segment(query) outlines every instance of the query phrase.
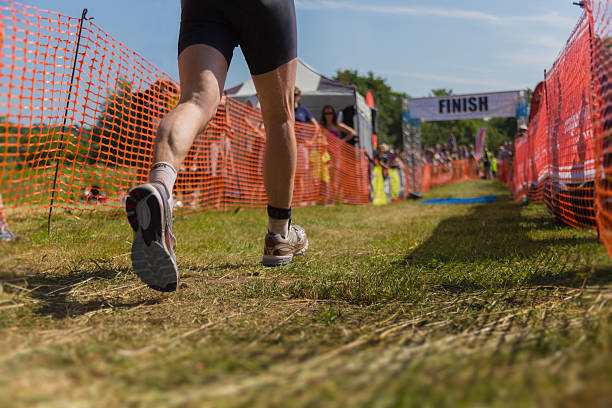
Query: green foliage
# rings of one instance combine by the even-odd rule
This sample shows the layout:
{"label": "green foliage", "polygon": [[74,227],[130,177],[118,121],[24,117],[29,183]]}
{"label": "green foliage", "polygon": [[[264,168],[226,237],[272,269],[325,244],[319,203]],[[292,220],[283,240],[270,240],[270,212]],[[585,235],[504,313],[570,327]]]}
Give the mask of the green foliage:
{"label": "green foliage", "polygon": [[453,95],[453,91],[452,89],[440,88],[438,89],[433,89],[431,92],[432,96],[436,96],[434,97],[441,96],[448,96]]}
{"label": "green foliage", "polygon": [[89,148],[89,152],[88,156],[94,159],[107,161],[117,164],[128,164],[125,159],[130,140],[135,140],[135,135],[129,125],[130,115],[130,108],[132,96],[132,84],[126,78],[120,77],[116,82],[116,86],[114,90],[109,90],[108,96],[101,114],[98,118],[91,134],[91,140],[83,139],[82,143]]}
{"label": "green foliage", "polygon": [[386,143],[398,147],[402,147],[402,127],[401,123],[402,99],[409,96],[404,93],[394,92],[386,82],[386,79],[376,76],[370,71],[367,76],[359,75],[358,70],[350,70],[338,70],[335,79],[343,83],[355,85],[359,93],[365,96],[369,91],[373,94],[375,103],[378,110],[378,141]]}
{"label": "green foliage", "polygon": [[74,127],[57,125],[58,126],[38,125],[30,127],[22,126],[9,122],[4,115],[0,120],[0,156],[3,162],[15,165],[19,170],[25,167],[34,168],[47,166],[57,159],[78,160],[77,153],[76,140],[79,129]]}

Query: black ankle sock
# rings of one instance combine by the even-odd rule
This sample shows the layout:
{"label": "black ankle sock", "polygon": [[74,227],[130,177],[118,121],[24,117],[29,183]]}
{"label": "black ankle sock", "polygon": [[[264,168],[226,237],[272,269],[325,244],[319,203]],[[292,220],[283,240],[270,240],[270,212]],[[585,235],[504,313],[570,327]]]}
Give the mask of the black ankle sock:
{"label": "black ankle sock", "polygon": [[281,220],[290,219],[292,214],[292,209],[291,208],[287,209],[284,209],[273,207],[269,205],[267,207],[267,212],[269,217],[272,218]]}

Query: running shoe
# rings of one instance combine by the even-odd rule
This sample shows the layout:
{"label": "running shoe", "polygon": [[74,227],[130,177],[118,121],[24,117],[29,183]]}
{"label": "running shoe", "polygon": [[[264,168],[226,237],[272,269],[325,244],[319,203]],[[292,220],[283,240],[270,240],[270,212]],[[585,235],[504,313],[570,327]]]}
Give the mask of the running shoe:
{"label": "running shoe", "polygon": [[284,237],[279,234],[268,233],[265,238],[264,254],[262,260],[262,265],[271,267],[286,265],[290,263],[294,256],[298,256],[304,254],[308,247],[308,241],[304,229],[298,225],[290,224],[288,236]]}
{"label": "running shoe", "polygon": [[0,229],[0,240],[5,241],[10,241],[14,239],[14,235],[13,234],[8,228],[9,227],[1,226]]}
{"label": "running shoe", "polygon": [[163,186],[156,183],[138,185],[129,192],[126,201],[126,211],[128,220],[135,233],[131,254],[132,265],[137,276],[152,289],[163,292],[171,292],[176,290],[179,281],[179,277],[174,250],[177,241],[172,233],[172,210]]}

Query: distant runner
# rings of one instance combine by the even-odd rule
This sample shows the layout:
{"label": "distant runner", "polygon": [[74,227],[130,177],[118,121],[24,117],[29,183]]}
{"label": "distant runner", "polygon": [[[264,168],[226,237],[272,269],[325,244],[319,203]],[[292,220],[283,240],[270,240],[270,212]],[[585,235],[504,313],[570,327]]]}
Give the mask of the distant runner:
{"label": "distant runner", "polygon": [[203,130],[214,116],[221,98],[228,69],[235,46],[240,46],[247,62],[258,94],[267,136],[263,168],[264,180],[268,201],[268,232],[266,236],[262,264],[266,266],[275,266],[289,264],[293,257],[306,251],[308,243],[304,230],[291,222],[291,205],[296,167],[296,143],[294,129],[294,92],[297,62],[297,35],[294,0],[181,0],[181,23],[178,48],[178,61],[181,91],[179,103],[160,123],[154,144],[153,165],[149,174],[149,183],[140,185],[131,190],[126,201],[126,210],[129,222],[135,232],[131,258],[135,273],[153,289],[168,292],[176,290],[179,278],[175,255],[176,240],[172,232],[172,190],[180,168],[197,134]]}

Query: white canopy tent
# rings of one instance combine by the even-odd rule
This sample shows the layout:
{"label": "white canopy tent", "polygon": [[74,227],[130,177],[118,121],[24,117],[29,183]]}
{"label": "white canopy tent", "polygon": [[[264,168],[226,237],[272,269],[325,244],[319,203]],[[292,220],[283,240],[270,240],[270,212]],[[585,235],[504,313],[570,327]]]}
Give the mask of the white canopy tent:
{"label": "white canopy tent", "polygon": [[[325,105],[331,104],[338,113],[348,106],[355,107],[354,127],[359,137],[359,146],[372,153],[372,115],[371,110],[367,105],[363,96],[356,92],[356,88],[352,85],[347,85],[331,79],[324,76],[303,61],[298,60],[296,80],[296,85],[302,92],[301,104],[309,109],[317,121],[320,121],[321,111]],[[228,97],[232,97],[244,102],[256,95],[254,82],[251,79],[225,91]]]}

